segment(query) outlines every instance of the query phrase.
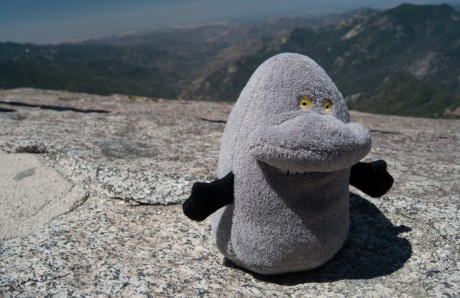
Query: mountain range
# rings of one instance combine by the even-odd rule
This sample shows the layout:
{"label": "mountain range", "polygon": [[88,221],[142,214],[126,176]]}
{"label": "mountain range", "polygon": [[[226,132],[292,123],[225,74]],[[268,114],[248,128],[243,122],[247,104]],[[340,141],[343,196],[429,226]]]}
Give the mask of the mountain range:
{"label": "mountain range", "polygon": [[331,13],[292,18],[281,18],[253,24],[214,24],[199,26],[181,27],[94,39],[75,43],[47,45],[0,43],[0,88],[32,87],[104,94],[118,93],[151,97],[176,98],[191,100],[221,100],[234,101],[257,66],[272,55],[282,52],[295,52],[307,55],[315,60],[327,71],[347,100],[350,108],[367,112],[428,117],[460,117],[460,14],[448,5],[414,5],[404,4],[385,11],[363,9],[346,13]]}

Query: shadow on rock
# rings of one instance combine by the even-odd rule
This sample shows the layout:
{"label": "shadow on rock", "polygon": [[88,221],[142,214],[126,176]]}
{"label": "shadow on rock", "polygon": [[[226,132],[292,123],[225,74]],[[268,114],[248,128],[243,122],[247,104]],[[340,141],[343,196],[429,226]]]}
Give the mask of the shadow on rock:
{"label": "shadow on rock", "polygon": [[25,103],[12,101],[0,101],[0,104],[8,105],[13,106],[23,107],[38,108],[47,110],[51,110],[60,112],[65,111],[69,111],[83,113],[109,113],[109,111],[96,109],[80,109],[71,107],[61,106],[50,105],[32,104]]}
{"label": "shadow on rock", "polygon": [[226,259],[224,265],[242,270],[252,274],[257,280],[285,285],[293,285],[311,282],[329,282],[347,279],[369,279],[390,274],[401,268],[410,257],[412,253],[412,247],[408,240],[397,235],[412,230],[406,226],[394,226],[380,211],[376,206],[367,200],[355,194],[350,194],[350,229],[347,241],[334,258],[319,268],[308,271],[267,276],[247,271],[238,267]]}
{"label": "shadow on rock", "polygon": [[0,113],[4,113],[15,112],[15,110],[11,109],[0,108]]}

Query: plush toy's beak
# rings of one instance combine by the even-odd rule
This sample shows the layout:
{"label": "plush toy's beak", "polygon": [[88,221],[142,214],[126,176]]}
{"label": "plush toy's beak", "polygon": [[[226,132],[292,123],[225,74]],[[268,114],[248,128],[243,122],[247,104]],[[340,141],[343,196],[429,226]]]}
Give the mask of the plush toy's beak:
{"label": "plush toy's beak", "polygon": [[361,159],[371,150],[371,139],[369,131],[358,123],[345,123],[330,115],[320,115],[312,112],[303,114],[277,125],[265,127],[255,130],[250,137],[249,150],[256,160],[263,162],[282,171],[289,171],[293,173],[314,172],[330,172],[350,167]]}

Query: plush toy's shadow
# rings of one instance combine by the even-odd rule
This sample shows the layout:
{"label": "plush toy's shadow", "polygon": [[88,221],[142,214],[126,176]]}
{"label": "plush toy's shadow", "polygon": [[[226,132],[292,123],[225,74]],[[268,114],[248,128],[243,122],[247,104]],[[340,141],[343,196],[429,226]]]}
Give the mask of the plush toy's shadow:
{"label": "plush toy's shadow", "polygon": [[411,245],[407,239],[398,237],[399,233],[410,231],[408,226],[394,226],[380,211],[376,206],[367,200],[351,192],[350,197],[350,229],[347,241],[334,258],[319,268],[308,271],[267,276],[251,272],[234,265],[231,261],[225,260],[224,265],[242,270],[252,274],[255,278],[263,281],[286,285],[292,285],[311,282],[328,282],[346,279],[368,279],[389,274],[401,268],[410,257],[412,253]]}

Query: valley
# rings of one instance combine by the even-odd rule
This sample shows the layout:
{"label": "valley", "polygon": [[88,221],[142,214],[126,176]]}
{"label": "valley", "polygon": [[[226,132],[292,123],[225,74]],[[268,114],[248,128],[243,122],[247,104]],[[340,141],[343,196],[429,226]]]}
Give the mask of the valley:
{"label": "valley", "polygon": [[213,24],[200,26],[180,27],[115,36],[57,45],[42,45],[7,43],[0,43],[0,88],[9,89],[21,87],[29,87],[107,95],[116,93],[157,98],[170,98],[190,100],[235,101],[252,73],[266,59],[280,52],[296,52],[310,56],[326,70],[346,98],[351,109],[375,113],[438,118],[460,118],[460,13],[447,5],[403,5],[384,11],[365,9],[344,13],[334,13],[291,18],[280,18],[257,23],[237,24]]}

